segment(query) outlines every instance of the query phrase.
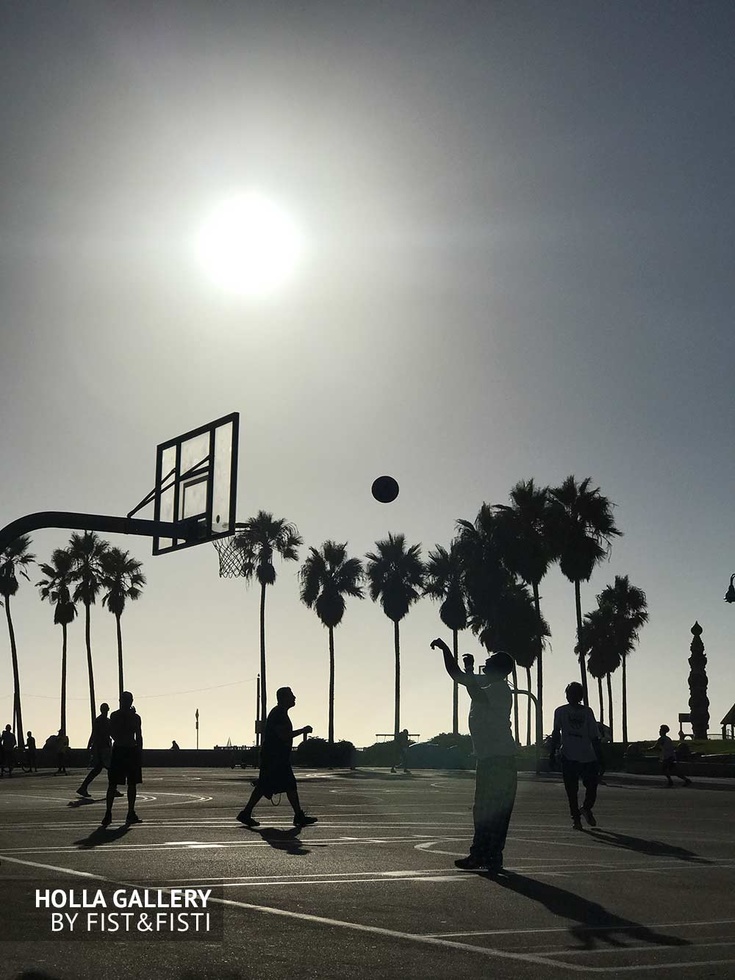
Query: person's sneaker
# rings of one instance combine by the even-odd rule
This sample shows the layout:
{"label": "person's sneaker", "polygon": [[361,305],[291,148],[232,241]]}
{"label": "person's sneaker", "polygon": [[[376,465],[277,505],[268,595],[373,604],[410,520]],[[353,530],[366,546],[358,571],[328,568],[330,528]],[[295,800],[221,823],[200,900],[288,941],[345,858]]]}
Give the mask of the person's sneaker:
{"label": "person's sneaker", "polygon": [[110,812],[106,812],[101,821],[101,827],[105,827],[109,826],[112,821],[112,816]]}
{"label": "person's sneaker", "polygon": [[318,818],[308,816],[303,812],[302,812],[294,816],[293,824],[297,827],[301,827],[314,824],[314,823],[318,822]]}
{"label": "person's sneaker", "polygon": [[484,865],[471,855],[465,858],[454,860],[455,866],[461,870],[482,870]]}
{"label": "person's sneaker", "polygon": [[584,818],[588,825],[593,827],[597,826],[597,822],[591,809],[584,807],[581,810],[581,814]]}
{"label": "person's sneaker", "polygon": [[84,798],[90,798],[91,795],[86,788],[81,787],[76,790],[77,795]]}
{"label": "person's sneaker", "polygon": [[574,830],[583,830],[583,827],[580,819],[578,818],[574,818],[573,821],[573,825],[572,825]]}
{"label": "person's sneaker", "polygon": [[127,814],[125,821],[126,825],[141,823],[142,819],[133,811],[132,811]]}
{"label": "person's sneaker", "polygon": [[396,773],[396,771],[395,767],[391,767],[390,772],[392,773]]}
{"label": "person's sneaker", "polygon": [[120,791],[116,790],[115,789],[114,796],[115,798],[122,797],[123,795]]}
{"label": "person's sneaker", "polygon": [[244,825],[251,828],[260,826],[260,823],[257,821],[244,810],[243,810],[237,815],[236,819]]}

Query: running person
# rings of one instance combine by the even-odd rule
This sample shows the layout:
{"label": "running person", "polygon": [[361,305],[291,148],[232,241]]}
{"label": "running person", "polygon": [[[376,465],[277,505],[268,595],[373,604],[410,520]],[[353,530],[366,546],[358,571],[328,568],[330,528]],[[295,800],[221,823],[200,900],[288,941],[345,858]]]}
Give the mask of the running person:
{"label": "running person", "polygon": [[259,777],[248,802],[236,818],[247,827],[256,827],[260,824],[251,816],[255,805],[264,797],[270,800],[273,796],[285,792],[294,812],[293,826],[302,827],[317,822],[317,818],[305,815],[300,803],[297,788],[290,760],[293,737],[313,732],[312,725],[294,731],[288,712],[296,703],[296,699],[290,687],[281,687],[276,692],[277,704],[268,715],[266,722],[261,750]]}
{"label": "running person", "polygon": [[679,772],[676,756],[676,750],[673,742],[667,733],[671,730],[668,725],[662,724],[659,730],[659,738],[653,747],[660,751],[661,765],[663,774],[666,778],[668,788],[674,785],[670,776],[675,775],[682,781],[685,786],[691,785],[691,780]]}
{"label": "running person", "polygon": [[[561,758],[561,769],[574,829],[582,830],[581,815],[591,827],[597,824],[593,811],[596,800],[599,778],[604,769],[599,728],[592,710],[583,704],[584,690],[580,682],[571,682],[566,689],[567,704],[557,707],[555,711],[551,741],[550,765],[555,768],[557,751]],[[580,778],[585,788],[585,795],[581,808],[578,799]]]}
{"label": "running person", "polygon": [[89,785],[101,772],[103,768],[110,769],[112,746],[111,733],[111,722],[108,716],[109,710],[109,704],[103,702],[100,706],[100,713],[95,720],[88,743],[87,748],[91,753],[92,768],[76,791],[79,796],[86,798],[91,796],[88,790]]}
{"label": "running person", "polygon": [[129,691],[121,694],[120,708],[110,715],[110,732],[113,742],[108,778],[108,787],[106,801],[106,811],[101,823],[104,828],[112,822],[112,808],[118,785],[127,784],[128,812],[124,823],[131,824],[142,822],[135,812],[137,787],[142,781],[141,765],[143,744],[141,719],[133,706],[133,696]]}

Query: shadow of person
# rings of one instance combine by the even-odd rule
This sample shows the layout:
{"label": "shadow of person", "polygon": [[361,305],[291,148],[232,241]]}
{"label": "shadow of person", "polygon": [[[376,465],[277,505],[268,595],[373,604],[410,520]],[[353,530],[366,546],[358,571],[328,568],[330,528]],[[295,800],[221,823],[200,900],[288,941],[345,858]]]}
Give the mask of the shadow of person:
{"label": "shadow of person", "polygon": [[276,850],[286,851],[289,855],[304,855],[310,853],[310,849],[305,847],[303,843],[299,838],[299,828],[295,827],[287,830],[283,830],[278,828],[263,828],[256,831],[266,843]]}
{"label": "shadow of person", "polygon": [[592,950],[601,946],[624,947],[644,942],[661,946],[682,946],[691,945],[690,941],[654,931],[649,927],[618,915],[606,909],[601,905],[554,885],[508,871],[492,879],[500,886],[544,905],[553,914],[563,919],[577,920],[569,928],[570,936],[577,940],[581,949]]}
{"label": "shadow of person", "polygon": [[96,828],[86,837],[73,842],[81,849],[93,849],[99,846],[112,843],[123,837],[130,832],[131,827],[127,825],[123,825],[114,829],[105,828],[100,826]]}
{"label": "shadow of person", "polygon": [[597,827],[588,829],[587,833],[597,841],[616,847],[630,850],[649,855],[675,858],[697,864],[711,864],[712,862],[705,858],[699,856],[694,852],[685,848],[654,840],[643,839],[606,830]]}
{"label": "shadow of person", "polygon": [[67,807],[75,809],[93,804],[98,802],[102,802],[102,799],[98,800],[91,798],[79,798],[71,800],[67,803]]}

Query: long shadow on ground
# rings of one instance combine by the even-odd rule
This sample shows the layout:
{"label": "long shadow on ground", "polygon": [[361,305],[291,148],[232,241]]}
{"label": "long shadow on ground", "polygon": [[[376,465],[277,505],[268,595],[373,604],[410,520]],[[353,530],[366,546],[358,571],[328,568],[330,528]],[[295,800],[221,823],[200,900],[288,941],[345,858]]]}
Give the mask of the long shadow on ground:
{"label": "long shadow on ground", "polygon": [[597,841],[612,846],[654,856],[671,857],[698,864],[711,864],[712,862],[705,858],[699,856],[694,852],[685,848],[654,840],[643,839],[598,828],[591,828],[586,832]]}
{"label": "long shadow on ground", "polygon": [[553,914],[563,919],[576,920],[576,924],[569,926],[569,934],[578,941],[580,949],[593,950],[600,946],[619,947],[638,945],[641,941],[660,946],[679,946],[692,945],[688,940],[654,931],[649,927],[611,912],[601,905],[554,885],[511,872],[506,872],[492,879],[498,885],[543,905]]}

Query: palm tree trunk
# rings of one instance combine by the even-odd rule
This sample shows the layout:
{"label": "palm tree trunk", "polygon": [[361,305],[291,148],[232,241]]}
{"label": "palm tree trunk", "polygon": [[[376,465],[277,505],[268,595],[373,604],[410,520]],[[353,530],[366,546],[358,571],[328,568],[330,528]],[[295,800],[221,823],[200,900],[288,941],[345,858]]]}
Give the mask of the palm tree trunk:
{"label": "palm tree trunk", "polygon": [[328,741],[331,745],[334,741],[334,676],[335,672],[334,667],[334,634],[333,627],[330,626],[328,630],[329,640],[329,690]]}
{"label": "palm tree trunk", "polygon": [[10,596],[6,594],[5,605],[11,649],[11,653],[14,687],[14,697],[13,718],[14,722],[17,726],[16,733],[18,747],[22,748],[25,743],[22,715],[19,669],[16,643],[10,608]]}
{"label": "palm tree trunk", "polygon": [[[457,736],[459,727],[458,716],[458,690],[459,686],[456,680],[453,683],[453,700],[452,733]],[[455,662],[458,662],[458,630],[452,630],[453,642],[453,650]]]}
{"label": "palm tree trunk", "polygon": [[608,724],[611,733],[610,735],[611,743],[614,739],[613,734],[613,699],[611,678],[611,674],[609,672],[607,675],[608,703],[608,717],[609,719]]}
{"label": "palm tree trunk", "polygon": [[394,725],[394,738],[397,739],[400,732],[400,651],[399,624],[397,620],[394,623],[394,640],[395,662],[395,702]]}
{"label": "palm tree trunk", "polygon": [[598,676],[597,680],[598,688],[599,710],[599,720],[601,724],[604,724],[604,706],[603,693],[602,678]]}
{"label": "palm tree trunk", "polygon": [[261,716],[260,721],[263,728],[267,717],[266,663],[265,620],[266,584],[261,582],[260,619],[260,663],[261,685],[260,689],[261,693]]}
{"label": "palm tree trunk", "polygon": [[543,740],[543,666],[542,662],[543,652],[543,639],[541,635],[540,625],[541,621],[540,598],[538,588],[538,583],[533,583],[533,593],[539,628],[537,660],[537,725],[536,736],[537,744],[541,744]]}
{"label": "palm tree trunk", "polygon": [[[532,743],[531,729],[532,709],[532,702],[530,696],[527,699],[527,726],[526,745],[531,745]],[[530,693],[531,691],[532,683],[531,672],[531,668],[526,666],[527,682],[527,687]]]}
{"label": "palm tree trunk", "polygon": [[95,707],[96,703],[95,694],[93,668],[91,645],[91,625],[90,604],[85,603],[85,638],[87,654],[88,675],[90,700],[91,720],[91,728],[94,728],[95,712]]}
{"label": "palm tree trunk", "polygon": [[[576,579],[574,583],[575,591],[575,600],[577,624],[577,644],[579,646],[582,629],[582,618],[581,601],[580,582]],[[584,655],[580,653],[578,655],[582,686],[584,691],[584,702],[585,706],[589,706],[589,696],[587,678]]]}
{"label": "palm tree trunk", "polygon": [[61,706],[60,727],[62,731],[66,732],[66,698],[67,676],[67,627],[66,623],[62,623],[62,651],[61,674]]}
{"label": "palm tree trunk", "polygon": [[627,716],[627,683],[626,662],[627,658],[624,654],[622,657],[622,740],[625,747],[628,743]]}
{"label": "palm tree trunk", "polygon": [[118,653],[118,673],[119,693],[120,703],[122,700],[122,695],[124,690],[123,665],[123,650],[121,624],[121,618],[119,614],[116,614],[116,622]]}
{"label": "palm tree trunk", "polygon": [[518,688],[518,681],[517,666],[514,660],[512,670],[513,686],[515,690],[513,696],[514,733],[515,740],[517,744],[520,744],[519,731],[519,716],[518,697],[516,692]]}

